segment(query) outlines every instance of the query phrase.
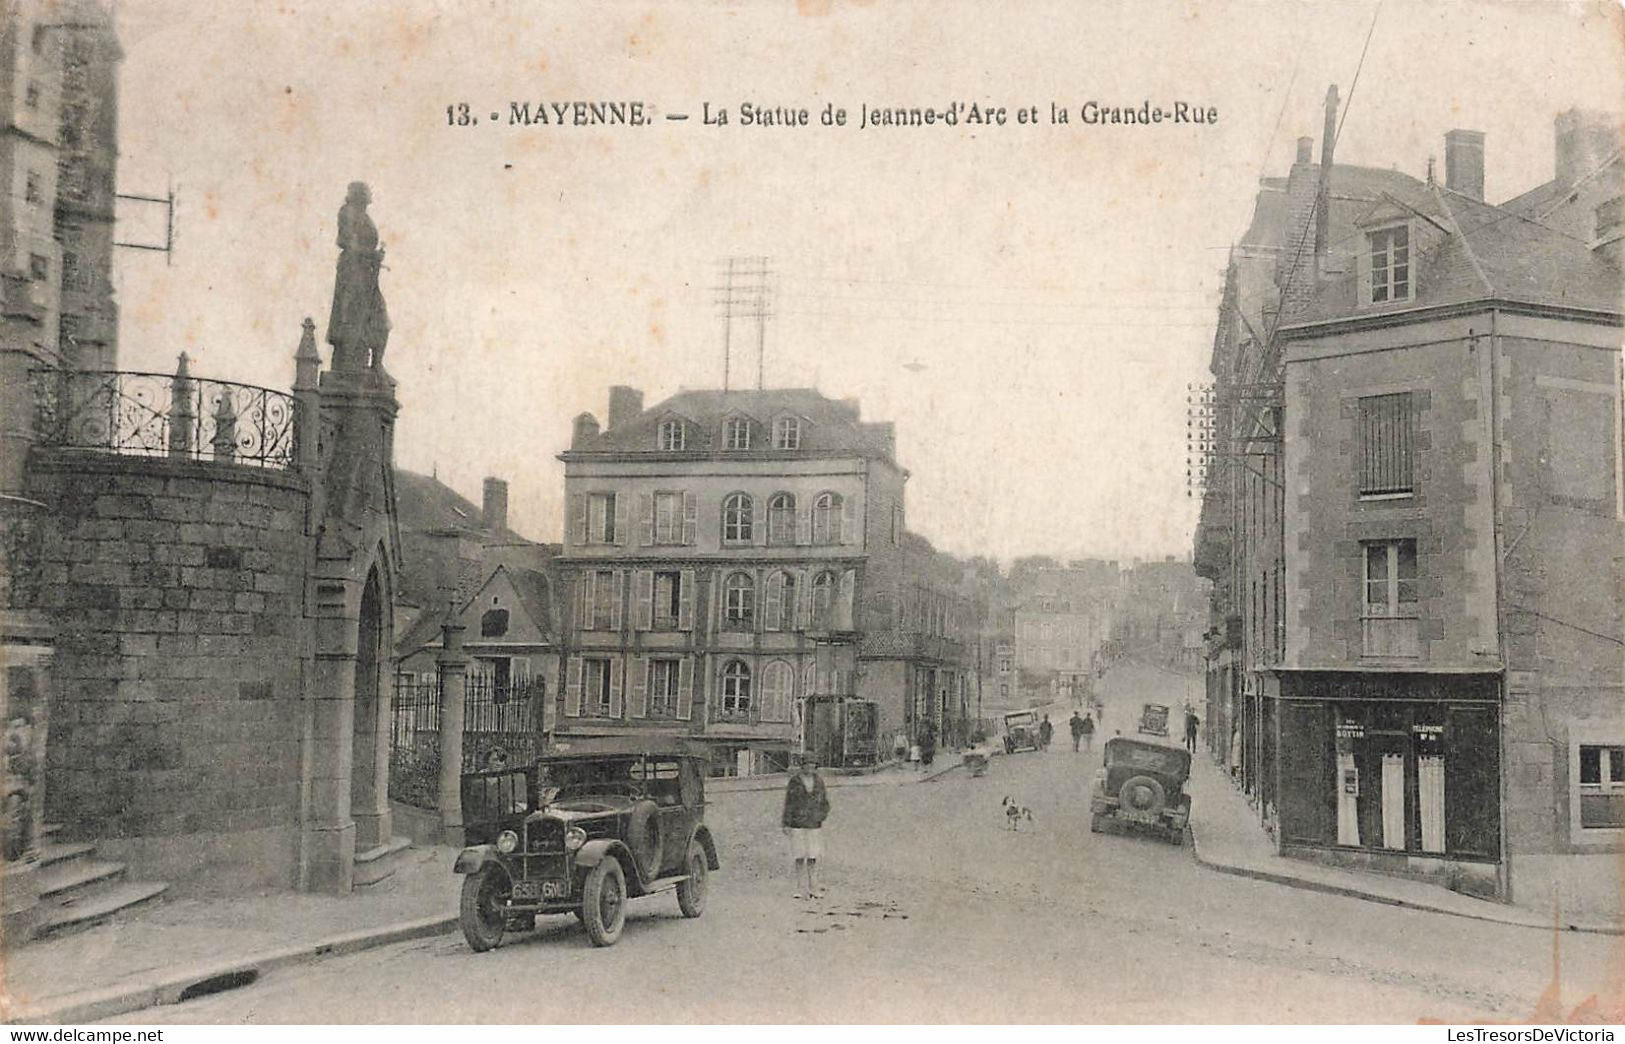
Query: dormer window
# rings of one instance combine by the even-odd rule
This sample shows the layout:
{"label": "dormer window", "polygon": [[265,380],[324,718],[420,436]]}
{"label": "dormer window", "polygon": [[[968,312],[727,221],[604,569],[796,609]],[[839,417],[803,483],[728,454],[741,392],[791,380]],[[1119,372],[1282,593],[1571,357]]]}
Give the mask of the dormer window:
{"label": "dormer window", "polygon": [[748,419],[735,417],[728,420],[725,426],[725,448],[732,451],[751,449],[751,424]]}
{"label": "dormer window", "polygon": [[780,450],[799,450],[801,435],[800,418],[792,417],[780,417],[774,423],[774,448]]}
{"label": "dormer window", "polygon": [[661,451],[680,451],[686,449],[686,427],[683,421],[676,419],[669,419],[661,422],[658,431],[658,446]]}
{"label": "dormer window", "polygon": [[1376,304],[1409,300],[1412,295],[1409,234],[1409,227],[1401,225],[1367,233],[1370,256],[1370,302]]}

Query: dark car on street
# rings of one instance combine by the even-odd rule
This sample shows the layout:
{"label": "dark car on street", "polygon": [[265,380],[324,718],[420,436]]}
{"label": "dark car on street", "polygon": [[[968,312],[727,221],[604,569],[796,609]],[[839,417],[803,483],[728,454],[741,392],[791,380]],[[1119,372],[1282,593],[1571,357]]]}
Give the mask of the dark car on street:
{"label": "dark car on street", "polygon": [[1102,766],[1095,775],[1091,796],[1091,831],[1097,833],[1104,830],[1109,821],[1156,831],[1172,844],[1182,844],[1190,813],[1191,799],[1182,789],[1189,778],[1190,754],[1183,749],[1153,742],[1125,737],[1114,737],[1105,743]]}
{"label": "dark car on street", "polygon": [[453,870],[464,876],[458,922],[470,947],[478,953],[498,946],[506,931],[533,928],[537,915],[574,913],[595,946],[612,946],[623,932],[626,900],[673,889],[683,915],[698,918],[705,908],[708,873],[719,868],[716,845],[703,819],[706,747],[677,738],[607,737],[563,740],[533,766],[463,774],[461,793],[466,848],[459,854]]}
{"label": "dark car on street", "polygon": [[1038,713],[1032,710],[1009,712],[1004,715],[1004,747],[1007,754],[1025,750],[1038,751],[1040,747]]}
{"label": "dark car on street", "polygon": [[1141,716],[1137,731],[1143,734],[1158,736],[1168,736],[1168,730],[1169,708],[1165,705],[1147,703],[1142,706]]}

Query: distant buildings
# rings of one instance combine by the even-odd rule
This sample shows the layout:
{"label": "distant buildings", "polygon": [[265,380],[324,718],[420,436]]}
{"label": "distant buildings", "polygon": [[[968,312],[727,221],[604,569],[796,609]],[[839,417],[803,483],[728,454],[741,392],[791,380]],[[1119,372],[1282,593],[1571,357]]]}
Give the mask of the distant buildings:
{"label": "distant buildings", "polygon": [[557,732],[562,737],[640,730],[685,732],[707,740],[731,768],[744,772],[782,763],[788,751],[804,743],[846,762],[888,757],[898,734],[912,738],[928,720],[939,734],[961,734],[975,670],[973,637],[979,625],[949,562],[904,528],[904,469],[897,463],[891,424],[862,422],[856,405],[806,390],[684,392],[645,410],[640,391],[612,388],[606,426],[585,414],[576,420],[572,445],[564,454],[567,511],[564,554],[559,561],[565,665]]}
{"label": "distant buildings", "polygon": [[1618,853],[1625,822],[1625,719],[1621,718],[1625,585],[1621,519],[1619,139],[1613,118],[1566,112],[1556,121],[1556,180],[1497,208],[1484,201],[1484,136],[1465,130],[1446,135],[1444,180],[1311,161],[1307,139],[1287,179],[1264,179],[1252,227],[1233,253],[1213,354],[1220,441],[1197,540],[1197,567],[1214,582],[1207,713],[1215,755],[1229,764],[1284,852],[1377,869],[1433,876],[1452,887],[1545,907],[1618,909]]}

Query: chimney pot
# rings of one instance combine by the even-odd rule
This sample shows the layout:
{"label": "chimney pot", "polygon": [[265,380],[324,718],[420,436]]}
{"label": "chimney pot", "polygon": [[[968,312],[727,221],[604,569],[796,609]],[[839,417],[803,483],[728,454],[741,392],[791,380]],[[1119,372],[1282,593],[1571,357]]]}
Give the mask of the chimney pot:
{"label": "chimney pot", "polygon": [[508,521],[508,485],[506,481],[493,477],[486,477],[483,484],[482,522],[486,529],[494,532],[507,529]]}
{"label": "chimney pot", "polygon": [[1463,129],[1453,129],[1446,134],[1445,163],[1445,184],[1448,189],[1478,200],[1484,200],[1484,133],[1479,131]]}
{"label": "chimney pot", "polygon": [[611,386],[609,393],[609,408],[606,426],[610,429],[617,428],[634,418],[643,411],[643,394],[640,390],[625,386]]}
{"label": "chimney pot", "polygon": [[582,413],[576,417],[573,426],[572,447],[578,447],[585,441],[597,436],[601,430],[598,421],[591,413]]}
{"label": "chimney pot", "polygon": [[1297,149],[1295,163],[1300,164],[1308,164],[1312,162],[1312,136],[1302,136],[1297,139]]}
{"label": "chimney pot", "polygon": [[1566,189],[1591,173],[1621,145],[1619,120],[1616,114],[1575,108],[1559,114],[1554,122],[1556,180]]}

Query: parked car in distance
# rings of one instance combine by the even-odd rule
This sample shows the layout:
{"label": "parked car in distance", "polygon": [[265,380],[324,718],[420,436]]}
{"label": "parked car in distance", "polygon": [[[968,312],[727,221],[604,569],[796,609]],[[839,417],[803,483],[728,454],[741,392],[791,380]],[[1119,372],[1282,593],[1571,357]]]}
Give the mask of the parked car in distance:
{"label": "parked car in distance", "polygon": [[1190,754],[1182,748],[1126,737],[1112,737],[1104,745],[1103,764],[1094,776],[1090,806],[1092,832],[1101,833],[1109,821],[1151,829],[1173,844],[1182,844],[1190,813],[1191,799],[1182,789],[1189,778]]}
{"label": "parked car in distance", "polygon": [[1004,747],[1007,754],[1025,750],[1036,751],[1040,749],[1039,738],[1038,713],[1032,710],[1008,712],[1004,716]]}
{"label": "parked car in distance", "polygon": [[457,857],[454,872],[464,875],[458,921],[469,946],[478,953],[498,946],[506,931],[533,928],[537,915],[571,913],[579,918],[594,946],[611,946],[622,935],[626,900],[672,889],[685,917],[699,917],[705,908],[708,873],[719,868],[715,842],[703,820],[706,747],[674,737],[606,737],[563,740],[533,766],[463,774],[461,793],[466,848]]}
{"label": "parked car in distance", "polygon": [[1143,704],[1138,731],[1143,734],[1167,737],[1168,733],[1168,725],[1169,709],[1166,705],[1152,704]]}

